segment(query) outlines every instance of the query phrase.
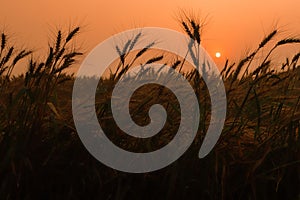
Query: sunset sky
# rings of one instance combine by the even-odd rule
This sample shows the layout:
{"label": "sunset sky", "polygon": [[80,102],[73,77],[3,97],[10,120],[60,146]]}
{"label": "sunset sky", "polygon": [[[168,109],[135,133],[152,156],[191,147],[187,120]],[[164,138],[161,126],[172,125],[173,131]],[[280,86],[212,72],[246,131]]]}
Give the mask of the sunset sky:
{"label": "sunset sky", "polygon": [[[23,45],[34,49],[39,50],[47,45],[47,41],[53,30],[57,28],[67,28],[71,25],[84,25],[80,40],[87,51],[90,51],[93,47],[113,34],[120,32],[127,29],[148,26],[153,26],[181,30],[176,18],[179,9],[192,9],[199,12],[200,16],[207,17],[208,23],[204,30],[202,45],[206,48],[210,55],[215,59],[217,63],[222,63],[225,58],[233,60],[241,58],[247,50],[255,48],[263,37],[268,33],[277,25],[281,30],[283,36],[300,36],[300,0],[294,0],[212,0],[153,0],[149,1],[127,0],[128,1],[114,0],[107,1],[99,0],[88,0],[84,1],[74,0],[46,0],[42,1],[38,0],[28,0],[24,1],[10,0],[1,0],[0,7],[0,28],[5,28],[11,33],[15,41],[21,46]],[[219,59],[214,56],[216,52],[220,52],[222,56]],[[299,49],[292,49],[291,51],[299,51]]]}

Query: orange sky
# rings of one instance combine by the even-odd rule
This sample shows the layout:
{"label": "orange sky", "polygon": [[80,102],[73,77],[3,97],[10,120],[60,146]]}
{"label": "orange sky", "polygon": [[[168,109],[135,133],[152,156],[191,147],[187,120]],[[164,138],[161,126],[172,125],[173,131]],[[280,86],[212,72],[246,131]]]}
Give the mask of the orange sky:
{"label": "orange sky", "polygon": [[[202,12],[201,16],[208,16],[210,20],[204,32],[202,44],[212,56],[219,50],[223,56],[215,61],[221,63],[226,56],[233,60],[241,58],[245,54],[246,50],[255,48],[263,37],[266,34],[277,24],[285,36],[300,36],[300,0],[183,0],[153,0],[149,1],[127,0],[126,1],[116,0],[105,1],[101,0],[30,0],[23,1],[17,0],[0,0],[0,18],[1,28],[5,26],[8,31],[12,33],[15,39],[18,43],[38,50],[46,46],[49,35],[54,28],[52,27],[63,27],[67,28],[71,24],[76,24],[85,25],[81,38],[85,48],[88,51],[100,42],[115,33],[131,28],[147,26],[156,26],[180,30],[178,23],[175,19],[176,12],[180,8],[198,10]],[[299,49],[292,49],[292,51],[299,51]]]}

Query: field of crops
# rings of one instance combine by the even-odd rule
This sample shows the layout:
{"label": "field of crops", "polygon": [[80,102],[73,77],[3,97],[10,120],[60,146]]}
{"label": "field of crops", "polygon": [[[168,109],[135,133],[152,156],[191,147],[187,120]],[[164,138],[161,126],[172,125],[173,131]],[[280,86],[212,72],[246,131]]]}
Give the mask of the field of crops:
{"label": "field of crops", "polygon": [[[171,60],[170,66],[185,77],[190,83],[198,98],[201,115],[197,136],[192,145],[182,157],[168,167],[154,172],[139,174],[133,174],[116,171],[102,164],[90,155],[81,142],[77,134],[72,115],[72,89],[75,77],[65,72],[83,55],[74,45],[73,40],[80,32],[81,28],[77,27],[68,32],[58,30],[55,41],[49,42],[48,53],[43,60],[35,58],[30,50],[16,48],[9,39],[9,34],[2,32],[0,43],[0,199],[217,199],[300,199],[300,67],[299,62],[300,52],[281,61],[281,66],[272,61],[277,49],[293,45],[299,47],[300,39],[291,37],[279,38],[277,29],[265,36],[257,47],[238,63],[226,62],[221,74],[225,85],[227,97],[227,114],[222,135],[212,152],[202,160],[198,158],[198,152],[210,122],[211,104],[206,85],[196,70],[184,71],[185,59]],[[154,43],[137,52],[130,51],[141,36],[137,36],[115,49],[120,53],[120,58],[116,67],[105,77],[100,80],[96,96],[96,109],[99,122],[107,135],[116,145],[134,152],[143,152],[152,151],[166,145],[174,136],[180,123],[180,109],[176,97],[165,87],[153,84],[142,87],[134,93],[129,106],[132,118],[139,125],[149,124],[148,110],[155,102],[165,106],[168,116],[165,126],[159,134],[149,139],[138,139],[127,135],[119,129],[113,119],[110,106],[110,97],[115,84],[134,64],[134,60],[146,55],[145,63],[160,63],[165,55],[151,56],[147,52]],[[181,23],[185,32],[195,42],[197,50],[201,42],[201,24],[190,17],[184,17]],[[19,62],[28,59],[27,73],[19,76],[12,76],[12,72]],[[263,57],[257,58],[261,51],[265,52]],[[143,73],[155,73],[150,70]],[[158,78],[164,78],[163,72]]]}

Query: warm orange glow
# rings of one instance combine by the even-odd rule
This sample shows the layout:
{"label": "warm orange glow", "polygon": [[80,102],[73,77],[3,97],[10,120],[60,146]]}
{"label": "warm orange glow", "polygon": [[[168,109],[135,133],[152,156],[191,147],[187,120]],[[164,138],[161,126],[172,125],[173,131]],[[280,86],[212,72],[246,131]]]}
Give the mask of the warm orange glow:
{"label": "warm orange glow", "polygon": [[277,25],[277,27],[284,27],[284,31],[291,35],[297,35],[300,31],[300,1],[292,0],[283,0],[263,1],[259,0],[245,1],[229,0],[225,1],[221,0],[210,1],[202,0],[169,0],[161,1],[155,0],[151,1],[125,0],[127,1],[117,0],[106,1],[98,0],[88,0],[84,1],[76,0],[46,0],[42,1],[32,0],[26,1],[2,1],[0,8],[0,31],[7,26],[11,33],[17,36],[18,43],[37,49],[42,48],[46,45],[49,38],[59,28],[67,28],[71,25],[80,25],[84,26],[79,43],[82,43],[85,51],[88,52],[100,42],[114,34],[123,31],[127,29],[148,26],[161,27],[183,31],[176,20],[177,11],[181,8],[193,10],[200,13],[200,17],[205,18],[207,15],[207,24],[204,28],[202,36],[202,45],[210,52],[216,53],[216,48],[222,49],[222,58],[226,53],[226,58],[233,59],[239,59],[247,49],[252,49],[257,47],[263,37],[267,34]]}

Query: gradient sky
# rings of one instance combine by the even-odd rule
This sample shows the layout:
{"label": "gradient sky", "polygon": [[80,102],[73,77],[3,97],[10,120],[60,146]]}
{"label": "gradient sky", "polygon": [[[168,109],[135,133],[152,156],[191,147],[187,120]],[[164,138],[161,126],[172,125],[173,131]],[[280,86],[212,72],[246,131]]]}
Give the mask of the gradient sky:
{"label": "gradient sky", "polygon": [[[263,37],[277,25],[281,30],[284,36],[300,36],[300,0],[182,0],[154,0],[148,1],[128,0],[124,1],[120,0],[112,0],[108,1],[98,0],[28,0],[24,1],[16,0],[0,0],[0,20],[1,26],[7,29],[13,36],[14,40],[20,45],[22,45],[39,50],[47,45],[47,41],[51,32],[57,28],[68,28],[70,24],[80,25],[84,25],[84,29],[81,35],[81,41],[87,51],[91,50],[97,44],[112,35],[127,29],[146,26],[155,26],[181,30],[176,19],[176,14],[180,8],[187,9],[192,9],[199,12],[203,17],[208,16],[208,24],[204,30],[203,40],[202,44],[212,56],[218,51],[222,53],[222,57],[219,59],[215,58],[216,62],[221,62],[227,57],[233,60],[241,58],[247,50],[255,48]],[[291,49],[298,52],[300,49]]]}

